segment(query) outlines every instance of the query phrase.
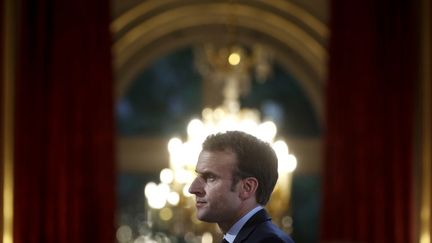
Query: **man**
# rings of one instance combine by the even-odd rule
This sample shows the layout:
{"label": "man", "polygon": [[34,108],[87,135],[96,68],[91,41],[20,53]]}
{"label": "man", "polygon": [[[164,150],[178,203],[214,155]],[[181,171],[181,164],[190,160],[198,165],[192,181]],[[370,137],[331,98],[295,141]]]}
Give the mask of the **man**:
{"label": "man", "polygon": [[270,218],[264,208],[269,199],[278,178],[277,165],[277,157],[270,145],[248,134],[236,130],[208,136],[204,142],[196,167],[197,176],[188,191],[196,196],[197,218],[203,221],[217,223],[224,234],[224,242],[234,243],[243,242],[293,243],[292,239],[285,233],[271,222]]}

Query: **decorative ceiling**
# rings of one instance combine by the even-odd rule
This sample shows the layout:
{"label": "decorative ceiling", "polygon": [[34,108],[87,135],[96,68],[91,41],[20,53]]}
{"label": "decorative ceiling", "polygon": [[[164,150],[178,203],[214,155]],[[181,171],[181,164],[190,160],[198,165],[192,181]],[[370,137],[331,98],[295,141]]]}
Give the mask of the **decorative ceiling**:
{"label": "decorative ceiling", "polygon": [[114,0],[113,5],[113,20],[111,26],[114,39],[113,55],[116,78],[116,98],[122,97],[132,81],[156,59],[184,47],[197,45],[208,42],[219,43],[226,43],[233,41],[246,46],[251,46],[258,43],[264,46],[274,54],[275,61],[298,81],[314,108],[319,121],[323,121],[323,88],[326,75],[326,68],[327,54],[326,45],[329,34],[326,23],[327,13],[326,2],[322,0],[295,1],[277,0],[241,0],[237,1],[205,0]]}

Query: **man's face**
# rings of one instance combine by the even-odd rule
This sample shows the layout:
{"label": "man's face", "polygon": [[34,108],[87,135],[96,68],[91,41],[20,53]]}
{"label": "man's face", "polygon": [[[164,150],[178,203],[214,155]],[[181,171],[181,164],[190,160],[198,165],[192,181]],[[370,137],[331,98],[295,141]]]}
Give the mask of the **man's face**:
{"label": "man's face", "polygon": [[240,182],[233,186],[232,187],[233,176],[233,172],[236,167],[236,157],[234,153],[226,151],[205,151],[205,150],[200,153],[196,167],[197,176],[189,188],[189,192],[195,195],[196,197],[197,218],[203,221],[217,223],[221,226],[229,226],[236,222],[240,215],[241,207],[241,200],[239,196]]}

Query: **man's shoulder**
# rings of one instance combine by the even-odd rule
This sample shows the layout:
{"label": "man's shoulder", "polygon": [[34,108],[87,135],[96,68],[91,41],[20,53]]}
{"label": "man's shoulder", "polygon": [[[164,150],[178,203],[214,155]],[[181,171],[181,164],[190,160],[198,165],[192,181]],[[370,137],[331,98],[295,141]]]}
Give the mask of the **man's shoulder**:
{"label": "man's shoulder", "polygon": [[272,222],[270,217],[264,209],[262,209],[252,216],[248,221],[242,228],[236,238],[235,242],[261,243],[271,242],[276,243],[294,243],[294,241],[282,230],[274,224]]}
{"label": "man's shoulder", "polygon": [[285,243],[294,243],[294,242],[288,234],[279,228],[270,221],[268,221],[259,225],[255,230],[250,237],[250,238],[254,239],[258,239],[260,240],[256,242],[264,242]]}

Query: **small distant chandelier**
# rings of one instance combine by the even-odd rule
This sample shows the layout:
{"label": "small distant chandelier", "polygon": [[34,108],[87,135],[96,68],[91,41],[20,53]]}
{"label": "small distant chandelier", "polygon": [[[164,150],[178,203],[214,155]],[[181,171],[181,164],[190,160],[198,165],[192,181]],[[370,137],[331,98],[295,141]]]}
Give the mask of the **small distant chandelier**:
{"label": "small distant chandelier", "polygon": [[150,209],[148,221],[159,229],[175,236],[182,236],[186,242],[214,242],[220,235],[218,228],[213,224],[207,224],[196,219],[193,196],[187,191],[195,176],[194,172],[203,141],[208,135],[229,130],[239,130],[253,135],[271,144],[277,155],[279,162],[278,166],[279,178],[274,191],[267,207],[275,223],[288,232],[292,231],[292,220],[288,213],[292,175],[297,163],[295,156],[289,153],[288,146],[282,139],[277,137],[277,126],[270,120],[261,121],[259,111],[254,109],[241,109],[239,101],[240,96],[248,94],[251,83],[251,73],[255,73],[257,79],[263,81],[267,78],[271,71],[268,53],[259,45],[249,50],[239,46],[219,47],[212,45],[205,45],[196,51],[196,62],[197,68],[203,77],[212,82],[223,82],[223,103],[214,109],[204,108],[201,119],[192,119],[187,126],[187,139],[184,141],[177,137],[171,138],[168,143],[168,149],[170,157],[169,168],[163,169],[160,173],[160,183],[150,182],[145,187],[145,198]]}

